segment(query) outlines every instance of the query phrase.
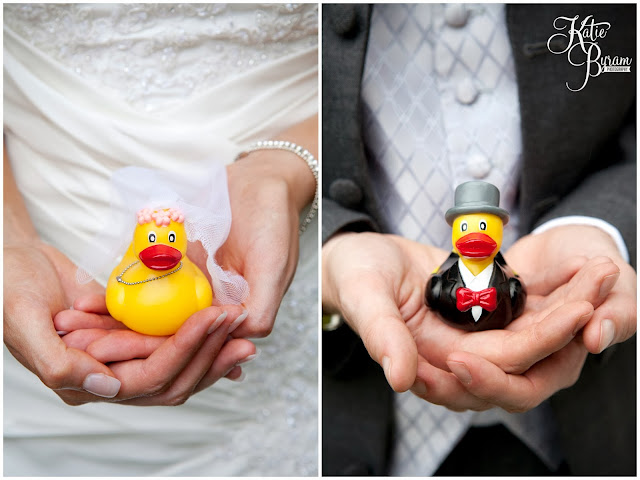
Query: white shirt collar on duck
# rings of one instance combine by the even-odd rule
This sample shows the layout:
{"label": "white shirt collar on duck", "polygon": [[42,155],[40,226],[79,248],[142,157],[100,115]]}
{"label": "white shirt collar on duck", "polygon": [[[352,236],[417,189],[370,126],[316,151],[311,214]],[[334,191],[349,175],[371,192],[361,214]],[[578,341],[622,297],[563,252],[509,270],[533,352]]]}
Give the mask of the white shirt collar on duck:
{"label": "white shirt collar on duck", "polygon": [[466,287],[474,291],[482,290],[488,288],[493,271],[494,266],[494,262],[492,262],[481,272],[475,277],[460,258],[458,261],[458,266],[464,283]]}

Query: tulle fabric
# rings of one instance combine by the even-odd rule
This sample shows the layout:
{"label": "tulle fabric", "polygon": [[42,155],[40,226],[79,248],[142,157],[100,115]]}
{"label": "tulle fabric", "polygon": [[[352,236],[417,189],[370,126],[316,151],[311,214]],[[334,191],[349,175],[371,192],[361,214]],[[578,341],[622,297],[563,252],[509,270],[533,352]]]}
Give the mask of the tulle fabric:
{"label": "tulle fabric", "polygon": [[104,226],[86,246],[80,256],[77,280],[81,283],[86,283],[116,265],[131,241],[132,233],[136,225],[136,215],[142,208],[157,209],[177,207],[185,214],[184,224],[189,242],[200,242],[207,254],[206,266],[210,275],[215,297],[222,304],[240,304],[248,297],[249,286],[242,276],[222,269],[216,262],[215,254],[225,241],[229,233],[232,219],[227,184],[227,178],[224,165],[212,162],[207,174],[195,179],[178,174],[172,174],[159,170],[131,166],[117,170],[111,178],[112,194],[110,212],[104,219]]}

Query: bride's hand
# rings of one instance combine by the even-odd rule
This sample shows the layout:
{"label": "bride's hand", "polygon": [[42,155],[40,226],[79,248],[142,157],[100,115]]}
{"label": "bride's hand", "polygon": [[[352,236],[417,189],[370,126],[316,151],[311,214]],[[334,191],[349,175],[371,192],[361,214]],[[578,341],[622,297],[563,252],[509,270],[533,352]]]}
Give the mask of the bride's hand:
{"label": "bride's hand", "polygon": [[[103,400],[116,395],[120,387],[120,382],[112,370],[83,351],[67,348],[56,332],[52,318],[59,312],[69,307],[70,300],[78,291],[73,288],[75,267],[67,258],[54,248],[39,242],[16,244],[8,241],[5,236],[4,257],[4,341],[11,354],[67,403],[72,404]],[[98,291],[101,287],[93,282],[81,287],[85,294]],[[98,396],[88,392],[92,389]]]}
{"label": "bride's hand", "polygon": [[[261,150],[253,152],[227,167],[228,181],[232,218],[231,230],[227,240],[219,250],[216,257],[222,268],[234,271],[243,275],[250,287],[250,293],[245,305],[249,313],[248,317],[233,333],[233,337],[264,337],[271,332],[280,303],[292,280],[298,259],[299,246],[298,241],[299,215],[303,208],[312,201],[316,187],[314,178],[309,168],[301,158],[291,152],[280,150]],[[277,137],[302,145],[315,155],[317,148],[317,118],[313,117]]]}
{"label": "bride's hand", "polygon": [[[210,386],[221,378],[239,379],[242,373],[240,365],[255,356],[255,347],[250,341],[243,339],[227,340],[229,328],[242,313],[242,306],[209,307],[193,314],[181,327],[175,335],[163,337],[148,336],[126,329],[123,324],[113,319],[107,312],[104,295],[91,295],[77,298],[72,309],[62,311],[56,315],[54,321],[56,330],[67,332],[62,338],[67,348],[84,351],[100,362],[107,364],[121,383],[119,393],[109,401],[137,405],[178,405],[183,403],[192,395]],[[79,397],[78,402],[83,403],[83,398]]]}
{"label": "bride's hand", "polygon": [[[229,312],[226,318],[211,335],[205,334],[222,312],[221,308],[213,307],[193,316],[179,334],[158,345],[147,338],[145,348],[140,348],[141,341],[123,357],[121,351],[133,345],[111,341],[125,333],[120,323],[101,317],[106,322],[93,332],[87,330],[87,321],[100,316],[77,311],[70,316],[80,320],[79,324],[58,322],[58,330],[77,331],[61,339],[54,324],[54,317],[58,320],[68,317],[73,300],[93,295],[94,301],[79,300],[75,307],[88,309],[104,315],[106,311],[100,304],[104,305],[104,288],[94,282],[84,285],[77,284],[75,276],[77,268],[61,251],[40,241],[17,188],[5,153],[4,176],[4,343],[15,357],[67,403],[75,405],[98,401],[120,401],[138,397],[129,403],[158,404],[173,404],[185,401],[185,392],[201,390],[226,374],[231,378],[238,378],[241,369],[233,366],[254,354],[255,348],[251,342],[242,339],[224,344],[229,323],[241,315],[241,307],[224,308]],[[80,348],[72,348],[65,342],[84,341],[90,351],[103,361],[98,360]],[[91,335],[103,337],[100,342],[89,341]],[[129,360],[139,356],[145,359]]]}
{"label": "bride's hand", "polygon": [[103,292],[103,288],[94,282],[79,286],[75,281],[76,266],[61,252],[40,240],[32,223],[20,193],[17,189],[5,149],[3,170],[4,202],[4,234],[3,243],[4,265],[4,343],[13,356],[66,402],[75,404],[101,400],[115,396],[120,388],[120,382],[112,370],[83,351],[67,348],[56,332],[52,318],[59,312],[68,308],[74,298],[79,295]]}

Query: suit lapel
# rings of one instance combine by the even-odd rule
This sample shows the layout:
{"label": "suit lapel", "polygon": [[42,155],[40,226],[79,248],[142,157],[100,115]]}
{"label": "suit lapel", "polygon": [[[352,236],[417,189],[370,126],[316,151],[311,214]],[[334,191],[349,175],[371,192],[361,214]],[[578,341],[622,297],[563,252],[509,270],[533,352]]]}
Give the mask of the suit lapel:
{"label": "suit lapel", "polygon": [[501,304],[504,300],[504,295],[501,286],[502,280],[504,279],[504,275],[497,261],[495,259],[493,265],[493,271],[489,283],[488,287],[491,288],[492,287],[496,288],[496,309],[491,312],[483,309],[482,313],[478,321],[484,320],[486,316],[492,315],[494,312],[499,311],[502,306]]}

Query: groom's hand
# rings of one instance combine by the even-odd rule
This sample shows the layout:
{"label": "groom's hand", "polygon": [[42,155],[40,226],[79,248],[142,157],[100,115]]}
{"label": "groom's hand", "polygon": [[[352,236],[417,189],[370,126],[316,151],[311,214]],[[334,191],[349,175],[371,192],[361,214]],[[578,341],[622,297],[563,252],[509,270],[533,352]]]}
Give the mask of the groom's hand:
{"label": "groom's hand", "polygon": [[[530,277],[530,293],[525,312],[506,329],[481,332],[466,332],[449,326],[424,305],[424,287],[429,274],[446,259],[447,252],[391,235],[345,233],[332,238],[323,246],[323,306],[325,311],[338,311],[361,338],[371,357],[381,365],[392,388],[401,392],[409,388],[424,399],[457,410],[480,410],[497,406],[516,411],[528,410],[559,389],[571,384],[578,376],[587,351],[576,336],[592,317],[594,309],[602,305],[614,283],[610,280],[620,269],[608,259],[601,258],[588,262],[584,257],[555,264],[546,270],[549,276],[538,279]],[[536,373],[537,389],[526,391],[503,375],[518,375]],[[498,380],[495,369],[484,376],[479,372],[470,384],[463,370],[471,365],[470,374],[480,361],[486,371],[492,364],[502,372]],[[475,384],[491,373],[494,383],[485,382],[482,390],[471,391]]]}

